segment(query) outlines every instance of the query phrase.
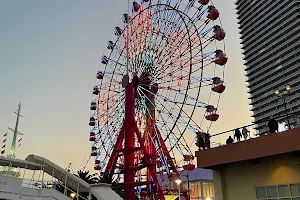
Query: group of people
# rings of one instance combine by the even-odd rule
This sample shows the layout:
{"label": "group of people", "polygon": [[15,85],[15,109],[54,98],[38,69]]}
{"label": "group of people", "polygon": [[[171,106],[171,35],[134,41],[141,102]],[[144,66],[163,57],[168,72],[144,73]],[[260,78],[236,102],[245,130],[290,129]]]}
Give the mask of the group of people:
{"label": "group of people", "polygon": [[[245,141],[246,140],[249,138],[250,138],[250,131],[244,126],[241,131],[239,130],[241,129],[237,128],[234,130],[234,136],[229,136],[226,141],[226,144],[231,144],[235,142],[235,140],[238,142],[240,142],[243,137]],[[199,148],[199,150],[209,149],[211,146],[210,138],[211,138],[210,134],[206,133],[199,133],[197,136],[196,146],[200,147]],[[274,120],[273,116],[268,122],[268,125],[270,133],[274,133],[278,132],[279,124],[275,118]],[[294,128],[300,128],[300,117],[298,117],[296,124],[295,123]]]}
{"label": "group of people", "polygon": [[197,137],[196,146],[198,146],[199,150],[209,149],[211,147],[210,142],[210,138],[211,138],[210,134],[206,133],[202,133],[204,134],[198,134]]}
{"label": "group of people", "polygon": [[[226,142],[226,144],[229,144],[234,143],[235,139],[239,142],[240,141],[242,137],[246,140],[248,139],[249,135],[250,132],[248,131],[246,127],[243,127],[242,129],[242,133],[237,127],[234,131],[234,137],[233,139],[230,135],[228,138]],[[268,126],[270,134],[271,133],[277,133],[279,128],[279,124],[277,120],[272,117],[268,122]],[[295,123],[294,128],[296,128],[300,127],[300,116],[297,120],[296,125]]]}
{"label": "group of people", "polygon": [[226,141],[226,144],[230,144],[234,142],[234,138],[235,139],[239,142],[243,136],[244,140],[247,140],[249,136],[250,131],[246,129],[248,128],[244,127],[242,129],[242,133],[239,128],[236,128],[234,131],[234,137],[233,139],[230,135]]}

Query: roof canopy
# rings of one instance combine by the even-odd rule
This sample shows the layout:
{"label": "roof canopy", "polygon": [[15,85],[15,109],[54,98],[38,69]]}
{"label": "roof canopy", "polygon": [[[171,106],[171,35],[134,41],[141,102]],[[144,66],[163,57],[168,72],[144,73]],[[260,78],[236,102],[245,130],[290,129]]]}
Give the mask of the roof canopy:
{"label": "roof canopy", "polygon": [[17,168],[21,168],[33,170],[40,170],[42,169],[42,165],[41,164],[37,164],[29,161],[23,160],[7,157],[0,156],[0,166],[8,166]]}
{"label": "roof canopy", "polygon": [[52,176],[61,181],[66,182],[67,185],[75,191],[76,191],[79,186],[79,191],[84,192],[88,192],[90,187],[90,185],[78,177],[70,173],[66,170],[62,168],[54,163],[45,158],[35,155],[30,155],[26,157],[25,161],[27,161],[35,163],[38,165],[43,166],[45,172],[51,176]]}

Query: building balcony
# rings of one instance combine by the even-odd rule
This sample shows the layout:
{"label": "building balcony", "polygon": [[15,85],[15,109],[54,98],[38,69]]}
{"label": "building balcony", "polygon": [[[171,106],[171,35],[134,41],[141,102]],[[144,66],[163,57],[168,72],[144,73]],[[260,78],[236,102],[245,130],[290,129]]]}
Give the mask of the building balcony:
{"label": "building balcony", "polygon": [[277,155],[288,153],[296,152],[300,152],[300,128],[296,128],[287,131],[275,134],[271,134],[254,138],[248,140],[214,148],[202,151],[197,151],[196,153],[198,168],[203,168],[216,169],[221,166],[237,162],[246,161],[254,161],[261,158]]}

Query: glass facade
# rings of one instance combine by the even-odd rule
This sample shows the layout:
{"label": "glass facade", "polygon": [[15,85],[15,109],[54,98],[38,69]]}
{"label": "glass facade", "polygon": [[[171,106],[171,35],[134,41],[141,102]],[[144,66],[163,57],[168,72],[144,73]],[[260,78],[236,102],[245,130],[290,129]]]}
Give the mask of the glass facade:
{"label": "glass facade", "polygon": [[[190,182],[190,194],[191,200],[214,200],[215,198],[214,188],[214,184],[210,181],[193,181],[195,182]],[[184,183],[186,188],[188,188],[188,187],[187,183]]]}
{"label": "glass facade", "polygon": [[300,184],[289,184],[287,185],[267,186],[261,187],[257,187],[256,190],[256,194],[257,200],[300,200]]}

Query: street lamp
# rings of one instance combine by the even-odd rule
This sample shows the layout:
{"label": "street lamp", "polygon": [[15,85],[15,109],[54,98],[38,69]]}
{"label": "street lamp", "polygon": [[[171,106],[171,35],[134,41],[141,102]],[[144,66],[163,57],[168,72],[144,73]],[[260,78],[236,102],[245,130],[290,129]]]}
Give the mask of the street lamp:
{"label": "street lamp", "polygon": [[179,185],[178,189],[179,193],[178,196],[179,200],[180,200],[180,185],[182,181],[180,180],[182,179],[178,179],[174,181]]}
{"label": "street lamp", "polygon": [[189,174],[188,173],[185,175],[181,174],[181,176],[185,176],[187,178],[188,190],[188,200],[190,200],[190,185]]}
{"label": "street lamp", "polygon": [[290,123],[288,109],[287,111],[286,95],[289,94],[292,88],[291,87],[288,83],[285,87],[286,88],[280,89],[275,89],[274,92],[276,96],[277,94],[277,96],[282,98],[283,100],[283,102],[285,109],[286,116],[288,124],[288,128],[291,129]]}
{"label": "street lamp", "polygon": [[71,193],[70,196],[70,198],[74,199],[76,197],[76,193]]}

